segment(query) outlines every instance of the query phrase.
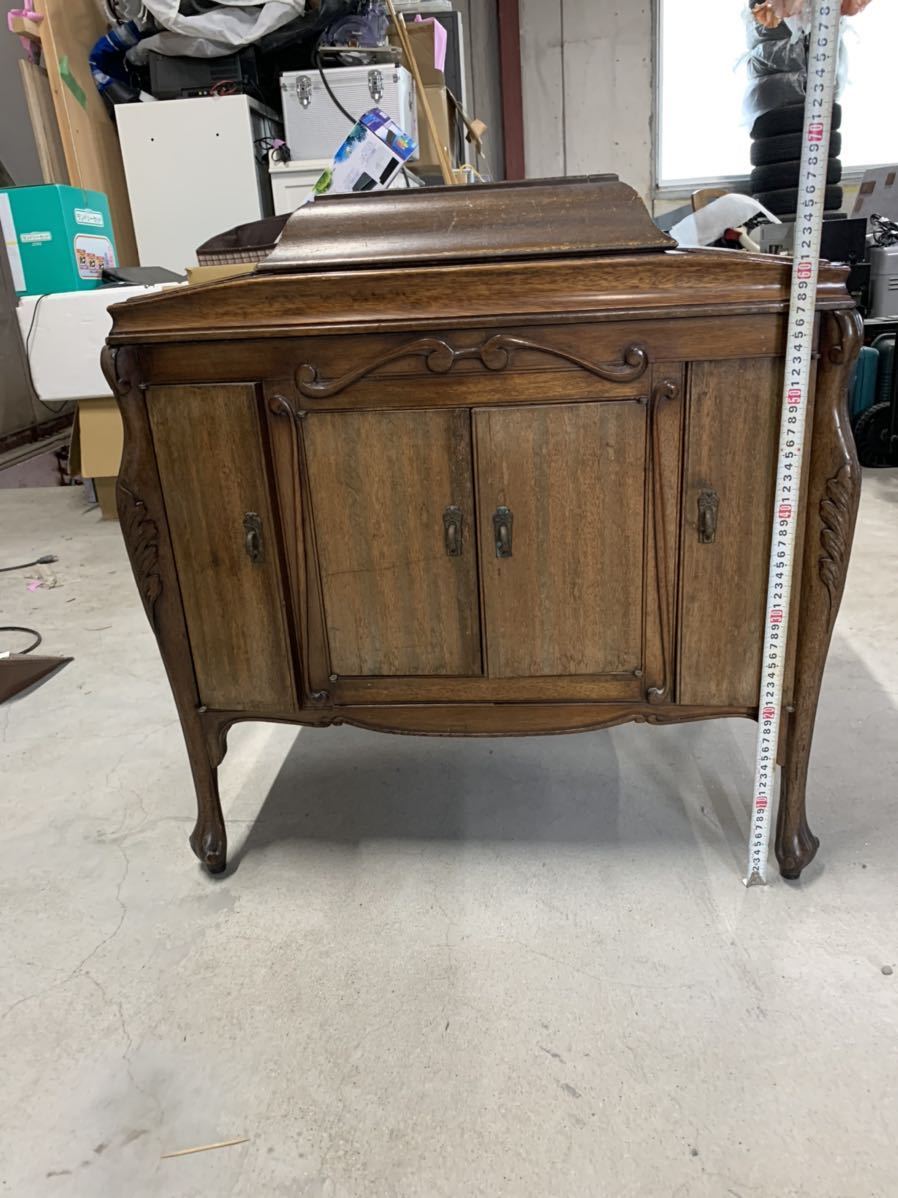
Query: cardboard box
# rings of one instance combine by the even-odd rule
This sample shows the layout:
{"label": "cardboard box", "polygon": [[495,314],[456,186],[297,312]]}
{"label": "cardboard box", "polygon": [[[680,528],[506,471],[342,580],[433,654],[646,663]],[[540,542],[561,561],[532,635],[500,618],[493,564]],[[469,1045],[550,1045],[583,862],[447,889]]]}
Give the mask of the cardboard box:
{"label": "cardboard box", "polygon": [[117,520],[116,477],[101,477],[92,479],[102,518],[106,520]]}
{"label": "cardboard box", "polygon": [[40,295],[98,288],[100,284],[103,267],[118,265],[107,198],[100,192],[53,184],[36,186],[0,189],[0,220],[17,295]]}
{"label": "cardboard box", "polygon": [[[445,62],[446,32],[438,22],[432,21],[406,21],[409,42],[434,119],[440,140],[452,166],[457,165],[453,151],[452,116],[442,68]],[[439,161],[419,94],[417,100],[417,113],[419,156],[413,167],[425,170],[439,170]],[[402,51],[402,46],[396,28],[391,24],[389,35],[389,42]],[[401,62],[408,68],[409,64],[403,51]]]}
{"label": "cardboard box", "polygon": [[252,273],[258,264],[254,262],[205,265],[186,268],[188,285],[196,285],[204,283],[214,282],[229,278]]}
{"label": "cardboard box", "polygon": [[100,398],[79,401],[74,421],[70,446],[69,470],[72,475],[93,480],[99,506],[104,519],[116,519],[115,483],[120,464],[123,444],[123,427],[117,403],[113,398]]}
{"label": "cardboard box", "polygon": [[[412,53],[419,70],[423,87],[445,87],[443,67],[445,62],[446,44],[446,33],[442,26],[434,20],[426,20],[420,21],[406,20],[406,28]],[[388,34],[390,44],[402,51],[402,44],[397,30],[391,22]],[[401,62],[407,69],[412,70],[403,50]],[[419,140],[421,134],[419,117]]]}

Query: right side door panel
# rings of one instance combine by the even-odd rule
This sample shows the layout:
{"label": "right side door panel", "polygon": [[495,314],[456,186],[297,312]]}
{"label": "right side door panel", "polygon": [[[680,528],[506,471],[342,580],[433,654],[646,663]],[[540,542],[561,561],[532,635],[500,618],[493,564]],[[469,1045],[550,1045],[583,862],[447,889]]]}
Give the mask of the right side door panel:
{"label": "right side door panel", "polygon": [[[749,359],[692,364],[690,371],[681,543],[678,703],[754,707],[758,701],[772,510],[775,487],[779,417],[782,383],[782,359]],[[713,511],[714,519],[705,514],[704,532],[702,509]],[[710,540],[711,523],[717,523]]]}

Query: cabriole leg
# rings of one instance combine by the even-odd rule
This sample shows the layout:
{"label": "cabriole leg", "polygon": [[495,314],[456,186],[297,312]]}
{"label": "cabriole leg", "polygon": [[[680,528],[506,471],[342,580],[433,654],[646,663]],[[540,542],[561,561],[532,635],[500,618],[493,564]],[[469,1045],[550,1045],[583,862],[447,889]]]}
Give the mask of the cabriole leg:
{"label": "cabriole leg", "polygon": [[223,873],[227,864],[227,837],[218,791],[218,768],[224,756],[226,728],[213,725],[207,729],[209,735],[205,735],[200,716],[184,722],[184,732],[196,792],[197,818],[189,842],[194,854],[211,874]]}
{"label": "cabriole leg", "polygon": [[807,499],[807,519],[802,567],[794,689],[794,711],[790,718],[786,740],[776,834],[775,851],[783,878],[797,879],[816,854],[819,842],[808,826],[805,797],[810,752],[824,665],[843,592],[859,499],[860,471],[847,414],[847,393],[850,371],[861,344],[863,325],[856,311],[840,311],[823,315]]}
{"label": "cabriole leg", "polygon": [[124,429],[124,446],[117,484],[117,504],[121,529],[142,603],[160,649],[180,717],[193,777],[197,802],[197,821],[189,842],[195,854],[211,873],[221,873],[226,867],[226,835],[218,796],[217,769],[224,755],[227,725],[201,712],[169,534],[165,518],[165,506],[156,467],[144,392],[139,383],[140,370],[135,350],[106,350],[103,355],[104,372],[119,403]]}

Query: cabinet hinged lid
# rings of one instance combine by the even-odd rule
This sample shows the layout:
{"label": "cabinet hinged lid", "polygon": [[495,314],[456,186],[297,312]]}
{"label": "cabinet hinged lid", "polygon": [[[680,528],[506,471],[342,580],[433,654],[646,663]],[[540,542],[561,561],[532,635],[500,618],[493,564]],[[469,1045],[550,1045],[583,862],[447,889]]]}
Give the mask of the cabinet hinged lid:
{"label": "cabinet hinged lid", "polygon": [[675,241],[656,227],[635,191],[610,175],[464,186],[383,191],[322,197],[296,210],[288,220],[273,252],[257,267],[258,273],[351,269],[368,266],[380,266],[659,251],[676,247]]}

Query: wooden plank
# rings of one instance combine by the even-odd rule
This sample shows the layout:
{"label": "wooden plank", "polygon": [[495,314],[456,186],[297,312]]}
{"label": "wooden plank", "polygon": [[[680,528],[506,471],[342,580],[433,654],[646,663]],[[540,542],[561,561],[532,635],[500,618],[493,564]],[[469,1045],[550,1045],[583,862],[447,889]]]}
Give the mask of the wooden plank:
{"label": "wooden plank", "polygon": [[[727,362],[697,363],[692,366],[687,415],[688,425],[681,550],[679,702],[746,706],[757,705],[777,445],[779,400],[782,383],[782,359],[746,359]],[[711,543],[699,541],[699,497],[704,490],[718,496],[716,533]]]}
{"label": "wooden plank", "polygon": [[[291,710],[296,707],[292,667],[285,648],[289,643],[282,592],[277,533],[268,493],[255,387],[233,384],[149,389],[148,407],[160,479],[167,499],[167,514],[201,700],[208,707],[263,710],[282,705]],[[262,560],[253,563],[246,549],[245,514],[256,513],[261,519]]]}
{"label": "wooden plank", "polygon": [[[628,674],[643,668],[643,611],[645,527],[646,405],[633,401],[476,410],[474,417],[481,576],[484,598],[488,675],[493,678],[542,676]],[[502,507],[511,511],[510,556],[497,555],[494,515]]]}
{"label": "wooden plank", "polygon": [[[138,263],[138,257],[120,149],[114,124],[93,82],[88,65],[88,54],[95,43],[106,31],[106,25],[94,0],[36,0],[35,8],[45,16],[40,28],[43,52],[71,185],[103,192],[108,198],[119,262],[126,265]],[[59,70],[61,62],[67,63],[66,78],[71,79],[71,87]]]}
{"label": "wooden plank", "polygon": [[[471,464],[470,419],[467,411],[311,413],[302,421],[332,671],[339,675],[468,675],[481,673]],[[460,554],[448,555],[443,511],[452,505],[461,512]]]}
{"label": "wooden plank", "polygon": [[567,172],[564,153],[565,136],[561,10],[561,0],[520,0],[521,63],[524,123],[524,152],[526,173],[529,178],[564,176]]}
{"label": "wooden plank", "polygon": [[7,21],[8,30],[14,35],[20,37],[26,37],[38,42],[41,40],[41,23],[22,16],[13,16],[9,14]]}
{"label": "wooden plank", "polygon": [[35,63],[23,59],[18,62],[43,180],[47,184],[69,184],[69,174],[57,120],[47,71]]}

